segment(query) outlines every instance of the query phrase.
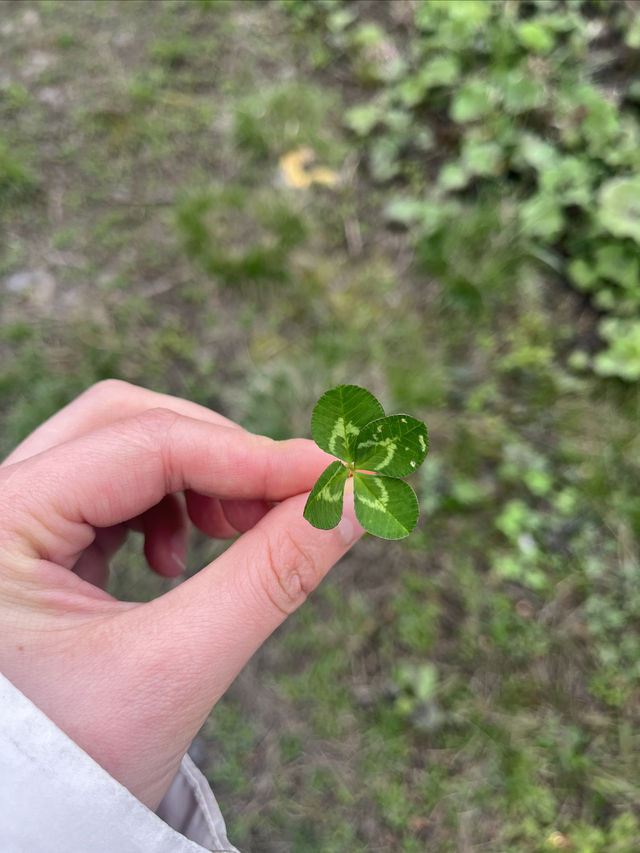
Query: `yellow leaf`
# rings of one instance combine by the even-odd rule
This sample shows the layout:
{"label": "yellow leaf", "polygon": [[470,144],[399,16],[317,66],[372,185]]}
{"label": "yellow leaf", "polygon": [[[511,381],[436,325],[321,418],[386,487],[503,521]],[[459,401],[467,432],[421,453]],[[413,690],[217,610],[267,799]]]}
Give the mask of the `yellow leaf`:
{"label": "yellow leaf", "polygon": [[311,171],[311,177],[313,182],[327,186],[334,186],[338,181],[338,176],[336,172],[326,167],[318,166]]}
{"label": "yellow leaf", "polygon": [[564,850],[573,850],[574,846],[571,840],[565,835],[557,831],[553,831],[547,838],[547,842],[553,849]]}
{"label": "yellow leaf", "polygon": [[339,182],[339,176],[335,171],[323,166],[314,166],[315,154],[309,147],[303,147],[291,151],[281,156],[279,163],[281,173],[286,184],[291,187],[305,189],[315,183],[327,186],[333,186]]}

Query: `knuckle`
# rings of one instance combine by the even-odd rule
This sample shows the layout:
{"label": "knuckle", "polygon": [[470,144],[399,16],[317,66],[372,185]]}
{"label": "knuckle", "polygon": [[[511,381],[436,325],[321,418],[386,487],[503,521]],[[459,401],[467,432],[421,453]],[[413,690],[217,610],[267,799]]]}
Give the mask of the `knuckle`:
{"label": "knuckle", "polygon": [[314,554],[306,549],[287,531],[283,531],[275,540],[266,535],[263,549],[265,572],[261,579],[264,592],[275,607],[286,616],[295,611],[306,599],[310,593],[317,585],[320,579],[317,561]]}
{"label": "knuckle", "polygon": [[129,444],[135,444],[149,452],[163,454],[167,451],[170,444],[167,440],[171,430],[179,416],[170,410],[159,408],[151,408],[125,418],[114,425],[114,431],[119,431]]}
{"label": "knuckle", "polygon": [[172,446],[171,433],[181,416],[170,409],[158,408],[151,408],[127,418],[120,422],[119,429],[121,437],[131,446],[135,446],[141,451],[148,455],[156,458],[164,480],[166,494],[183,488],[180,471],[175,459]]}
{"label": "knuckle", "polygon": [[134,386],[123,380],[112,378],[108,378],[99,381],[90,386],[81,396],[93,400],[107,400],[111,401],[131,392]]}
{"label": "knuckle", "polygon": [[167,408],[157,407],[147,409],[133,417],[134,422],[137,422],[139,428],[152,439],[164,439],[180,417],[178,413]]}

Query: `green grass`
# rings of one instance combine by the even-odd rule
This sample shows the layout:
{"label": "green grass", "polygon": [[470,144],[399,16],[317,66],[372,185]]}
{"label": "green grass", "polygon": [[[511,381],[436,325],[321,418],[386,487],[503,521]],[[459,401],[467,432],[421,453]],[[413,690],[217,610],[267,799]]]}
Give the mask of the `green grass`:
{"label": "green grass", "polygon": [[[403,545],[365,539],[249,664],[200,733],[202,763],[220,799],[234,842],[242,851],[455,851],[476,848],[499,853],[552,853],[565,837],[579,853],[631,853],[640,847],[639,554],[637,328],[639,321],[636,214],[608,183],[636,173],[638,145],[638,32],[625,4],[357,3],[31,2],[36,19],[14,3],[2,10],[10,26],[0,87],[0,338],[3,453],[90,383],[110,375],[196,400],[275,438],[309,434],[312,405],[326,389],[345,382],[369,387],[388,411],[408,411],[428,424],[431,448],[413,481],[423,511],[419,528]],[[336,187],[289,188],[279,168],[279,157],[305,145],[341,178]],[[116,564],[113,591],[143,601],[168,587],[145,571],[135,537]],[[218,547],[194,535],[189,571],[212,559]]]}

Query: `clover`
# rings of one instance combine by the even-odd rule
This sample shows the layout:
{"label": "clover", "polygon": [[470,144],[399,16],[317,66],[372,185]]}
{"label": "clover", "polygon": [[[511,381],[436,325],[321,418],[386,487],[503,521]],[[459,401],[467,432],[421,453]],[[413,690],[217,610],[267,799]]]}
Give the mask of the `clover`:
{"label": "clover", "polygon": [[330,529],[338,524],[342,516],[344,489],[347,480],[353,478],[354,505],[357,519],[368,532],[381,538],[398,539],[408,536],[416,525],[419,514],[418,500],[411,486],[402,479],[415,471],[423,462],[428,450],[428,433],[424,423],[406,414],[386,416],[380,403],[370,392],[356,385],[340,385],[324,394],[315,405],[311,421],[312,437],[319,447],[336,458],[319,477],[308,498],[303,515],[315,528]]}

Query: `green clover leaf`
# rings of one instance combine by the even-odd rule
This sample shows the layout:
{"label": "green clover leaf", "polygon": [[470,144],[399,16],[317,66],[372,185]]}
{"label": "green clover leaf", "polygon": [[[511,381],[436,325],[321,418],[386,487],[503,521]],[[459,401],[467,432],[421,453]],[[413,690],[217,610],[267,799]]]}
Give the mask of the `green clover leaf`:
{"label": "green clover leaf", "polygon": [[349,470],[341,461],[335,461],[329,465],[317,480],[309,496],[303,515],[316,527],[320,529],[331,529],[339,523],[342,513],[343,506],[344,486],[349,476]]}
{"label": "green clover leaf", "polygon": [[404,414],[385,417],[382,406],[371,393],[356,385],[341,385],[323,394],[314,409],[311,423],[312,437],[321,448],[337,458],[320,476],[310,494],[304,510],[304,517],[318,529],[331,529],[339,523],[342,514],[344,487],[348,479],[353,477],[355,512],[359,522],[369,533],[387,539],[405,538],[415,528],[419,513],[418,500],[412,488],[401,479],[414,472],[423,462],[428,450],[428,435],[426,426],[419,420]]}
{"label": "green clover leaf", "polygon": [[382,538],[391,539],[403,538],[409,535],[416,525],[419,513],[418,500],[411,486],[402,480],[389,477],[355,472],[354,477],[354,500],[356,515],[361,525],[369,532]]}
{"label": "green clover leaf", "polygon": [[384,416],[384,410],[374,396],[364,389],[353,385],[341,385],[327,392],[321,397],[313,411],[311,423],[312,436],[317,445],[322,449],[346,463],[353,462],[355,444],[362,428],[373,420]]}
{"label": "green clover leaf", "polygon": [[422,463],[427,453],[428,445],[427,429],[423,423],[407,415],[396,415],[376,420],[366,425],[359,433],[356,444],[354,461],[357,469],[382,473],[387,476],[399,478],[408,476]]}

